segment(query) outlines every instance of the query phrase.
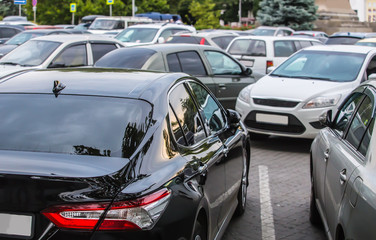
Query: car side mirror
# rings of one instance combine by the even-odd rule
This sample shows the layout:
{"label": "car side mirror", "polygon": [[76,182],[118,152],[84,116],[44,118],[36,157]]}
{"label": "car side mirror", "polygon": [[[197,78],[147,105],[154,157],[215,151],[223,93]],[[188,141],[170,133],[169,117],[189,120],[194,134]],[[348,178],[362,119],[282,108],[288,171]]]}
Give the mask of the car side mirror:
{"label": "car side mirror", "polygon": [[231,127],[235,127],[239,126],[239,124],[241,120],[240,114],[236,111],[231,109],[227,109],[227,117],[229,122],[229,126]]}
{"label": "car side mirror", "polygon": [[160,42],[160,44],[165,42],[165,41],[164,37],[159,37],[157,41],[159,44]]}
{"label": "car side mirror", "polygon": [[250,76],[251,76],[253,72],[251,68],[247,67],[244,71],[245,75]]}
{"label": "car side mirror", "polygon": [[374,73],[368,76],[368,80],[376,80],[376,73]]}
{"label": "car side mirror", "polygon": [[268,74],[275,70],[277,68],[275,67],[268,67],[266,73]]}
{"label": "car side mirror", "polygon": [[333,123],[332,120],[332,110],[330,110],[324,113],[319,116],[319,121],[321,125],[327,127],[331,127]]}

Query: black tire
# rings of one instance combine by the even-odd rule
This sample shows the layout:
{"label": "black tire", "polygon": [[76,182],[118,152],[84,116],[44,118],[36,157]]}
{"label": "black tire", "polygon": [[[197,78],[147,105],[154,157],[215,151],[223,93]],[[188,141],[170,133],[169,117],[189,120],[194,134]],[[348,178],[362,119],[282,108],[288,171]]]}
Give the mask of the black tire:
{"label": "black tire", "polygon": [[192,240],[207,240],[207,230],[205,224],[204,224],[199,220],[201,219],[197,219],[194,226],[194,232]]}
{"label": "black tire", "polygon": [[244,214],[246,206],[247,198],[247,190],[248,182],[247,167],[247,163],[246,159],[244,159],[243,174],[242,172],[241,184],[239,188],[237,197],[238,201],[238,203],[237,207],[235,211],[235,216],[240,216]]}
{"label": "black tire", "polygon": [[315,197],[314,184],[313,177],[311,177],[311,191],[310,202],[310,206],[309,219],[312,224],[316,226],[321,226],[322,224],[321,218],[316,204]]}

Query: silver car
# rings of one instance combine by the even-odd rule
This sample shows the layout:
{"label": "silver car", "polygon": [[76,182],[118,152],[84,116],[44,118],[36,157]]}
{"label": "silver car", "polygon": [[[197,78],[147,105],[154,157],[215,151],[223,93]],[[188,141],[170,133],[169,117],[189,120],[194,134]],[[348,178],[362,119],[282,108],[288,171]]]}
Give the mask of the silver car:
{"label": "silver car", "polygon": [[328,127],[321,130],[313,142],[311,148],[311,176],[312,186],[311,191],[310,220],[314,225],[322,222],[329,239],[376,239],[376,231],[374,227],[376,220],[376,138],[373,134],[374,130],[376,99],[376,81],[368,81],[354,90],[342,104],[333,120],[330,119],[331,114],[328,113],[325,120],[324,116],[320,121]]}

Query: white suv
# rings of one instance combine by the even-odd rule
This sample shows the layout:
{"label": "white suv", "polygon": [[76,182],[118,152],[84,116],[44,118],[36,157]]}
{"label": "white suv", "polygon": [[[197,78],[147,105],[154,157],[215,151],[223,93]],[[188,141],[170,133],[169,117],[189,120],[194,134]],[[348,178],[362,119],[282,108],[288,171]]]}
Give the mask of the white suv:
{"label": "white suv", "polygon": [[185,25],[181,24],[169,23],[162,23],[160,24],[141,24],[132,26],[119,33],[115,38],[120,41],[125,42],[123,43],[127,46],[143,45],[159,43],[163,43],[171,36],[176,33],[181,32],[196,33],[196,29],[192,26]]}
{"label": "white suv", "polygon": [[323,45],[323,43],[316,39],[301,38],[295,37],[282,37],[260,36],[247,36],[243,37],[238,37],[232,40],[226,50],[230,54],[246,66],[251,68],[253,72],[265,74],[268,67],[276,67],[289,57],[290,55],[303,48],[315,45]]}

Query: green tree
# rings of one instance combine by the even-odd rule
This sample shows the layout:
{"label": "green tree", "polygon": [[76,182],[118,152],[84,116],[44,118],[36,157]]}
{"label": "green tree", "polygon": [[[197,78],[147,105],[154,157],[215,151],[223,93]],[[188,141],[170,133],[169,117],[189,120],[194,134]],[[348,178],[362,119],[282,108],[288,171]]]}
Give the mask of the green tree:
{"label": "green tree", "polygon": [[290,27],[296,30],[313,30],[313,22],[317,19],[316,12],[317,8],[314,0],[262,0],[260,3],[260,9],[257,14],[257,19],[261,25],[272,26],[277,26],[281,25]]}
{"label": "green tree", "polygon": [[220,11],[218,10],[214,10],[215,6],[215,2],[214,4],[212,0],[205,0],[201,3],[195,0],[193,0],[190,5],[189,8],[190,13],[194,19],[194,24],[197,29],[208,28],[217,28],[220,26],[219,23]]}
{"label": "green tree", "polygon": [[[15,5],[13,0],[0,0],[0,17],[1,19],[6,16],[14,15],[18,15],[19,13],[19,6],[17,5]],[[22,8],[22,12],[24,12],[24,8]]]}

